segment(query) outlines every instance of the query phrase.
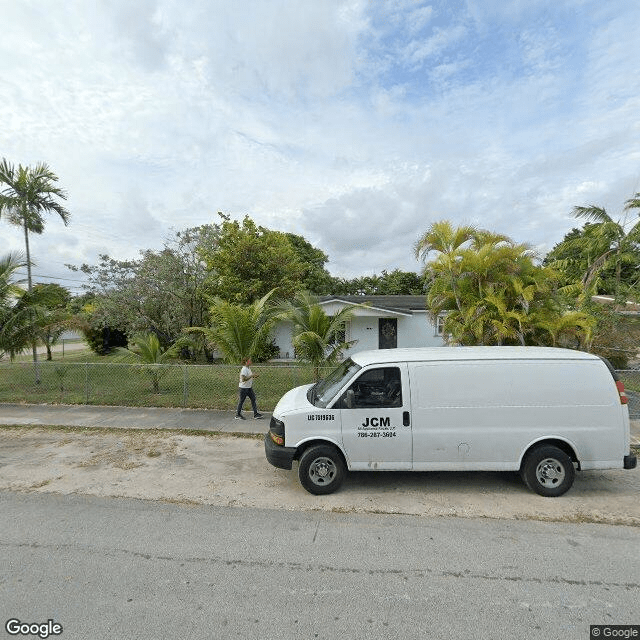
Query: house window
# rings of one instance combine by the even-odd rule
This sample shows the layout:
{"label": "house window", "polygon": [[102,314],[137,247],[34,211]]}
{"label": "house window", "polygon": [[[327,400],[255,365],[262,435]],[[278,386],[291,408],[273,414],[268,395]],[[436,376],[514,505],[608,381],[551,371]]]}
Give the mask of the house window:
{"label": "house window", "polygon": [[438,336],[443,337],[444,335],[444,323],[446,316],[446,314],[441,314],[436,318],[435,335]]}

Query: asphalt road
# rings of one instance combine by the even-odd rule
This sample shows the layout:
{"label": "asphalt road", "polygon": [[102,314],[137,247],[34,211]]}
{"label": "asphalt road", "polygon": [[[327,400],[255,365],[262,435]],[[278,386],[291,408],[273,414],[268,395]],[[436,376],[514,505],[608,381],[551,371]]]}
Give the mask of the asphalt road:
{"label": "asphalt road", "polygon": [[381,515],[367,515],[182,505],[124,499],[0,492],[0,595],[3,623],[12,617],[28,623],[51,620],[63,626],[62,640],[78,639],[305,638],[377,638],[588,639],[590,624],[639,624],[640,578],[640,531],[637,527]]}

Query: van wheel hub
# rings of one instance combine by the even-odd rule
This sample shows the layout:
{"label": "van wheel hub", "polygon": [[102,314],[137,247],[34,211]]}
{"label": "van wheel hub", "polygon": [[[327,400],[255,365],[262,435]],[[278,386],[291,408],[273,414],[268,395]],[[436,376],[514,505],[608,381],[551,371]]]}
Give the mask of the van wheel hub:
{"label": "van wheel hub", "polygon": [[565,474],[563,465],[557,460],[550,458],[546,458],[539,463],[536,470],[536,476],[539,482],[544,486],[557,486],[564,480]]}
{"label": "van wheel hub", "polygon": [[322,485],[326,484],[332,480],[336,473],[336,468],[332,460],[326,457],[322,457],[315,460],[311,465],[309,469],[309,477],[316,485]]}

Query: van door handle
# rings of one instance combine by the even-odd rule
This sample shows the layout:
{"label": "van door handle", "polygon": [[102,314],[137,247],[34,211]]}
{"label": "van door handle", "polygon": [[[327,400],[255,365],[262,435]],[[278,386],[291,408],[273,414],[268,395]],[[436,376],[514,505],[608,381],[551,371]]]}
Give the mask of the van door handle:
{"label": "van door handle", "polygon": [[409,411],[404,411],[403,414],[403,425],[406,426],[410,426],[410,415]]}

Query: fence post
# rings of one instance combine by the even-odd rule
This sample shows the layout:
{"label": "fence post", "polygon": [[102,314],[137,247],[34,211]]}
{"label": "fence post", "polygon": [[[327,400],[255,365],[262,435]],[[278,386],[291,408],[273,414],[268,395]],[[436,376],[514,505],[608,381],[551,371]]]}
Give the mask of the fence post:
{"label": "fence post", "polygon": [[85,404],[89,404],[89,381],[88,366],[89,366],[88,362],[85,362]]}
{"label": "fence post", "polygon": [[187,408],[186,407],[188,402],[188,378],[187,365],[183,365],[183,407]]}

